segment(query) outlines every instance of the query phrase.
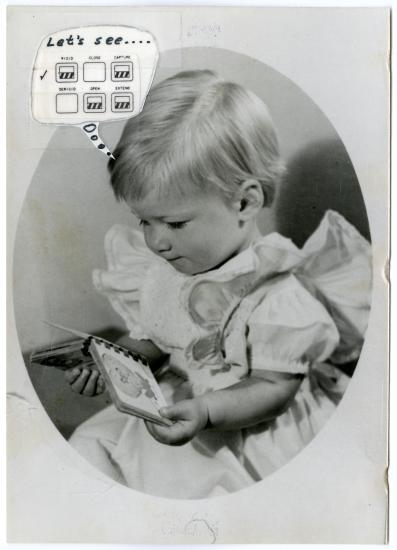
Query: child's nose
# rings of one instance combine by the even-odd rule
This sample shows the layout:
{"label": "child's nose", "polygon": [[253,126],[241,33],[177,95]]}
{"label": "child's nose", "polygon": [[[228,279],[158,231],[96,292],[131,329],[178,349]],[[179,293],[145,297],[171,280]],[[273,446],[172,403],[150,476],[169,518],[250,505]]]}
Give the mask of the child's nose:
{"label": "child's nose", "polygon": [[154,252],[159,253],[163,253],[171,250],[171,241],[168,234],[167,230],[163,225],[158,227],[154,227],[150,228],[149,236],[147,234],[147,244]]}

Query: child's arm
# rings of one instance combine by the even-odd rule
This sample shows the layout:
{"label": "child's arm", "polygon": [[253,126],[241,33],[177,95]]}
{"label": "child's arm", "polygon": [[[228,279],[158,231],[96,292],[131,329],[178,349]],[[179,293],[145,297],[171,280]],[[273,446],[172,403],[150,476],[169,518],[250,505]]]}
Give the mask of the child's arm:
{"label": "child's arm", "polygon": [[[91,397],[103,393],[106,388],[105,382],[102,376],[97,370],[83,369],[77,367],[65,372],[65,377],[72,390],[78,393]],[[157,370],[164,362],[166,356],[154,343],[149,340],[134,340],[125,334],[115,343],[129,350],[145,356],[149,363],[153,371]]]}
{"label": "child's arm", "polygon": [[183,444],[190,440],[200,431],[206,428],[233,430],[244,428],[266,421],[270,421],[285,411],[296,393],[301,383],[303,376],[298,374],[291,374],[267,371],[254,372],[252,376],[228,388],[209,393],[193,399],[182,401],[161,411],[164,416],[176,421],[171,427],[165,427],[146,422],[147,428],[154,438],[163,443],[171,445]]}
{"label": "child's arm", "polygon": [[224,430],[245,428],[266,421],[270,421],[284,412],[289,406],[301,384],[304,375],[269,371],[255,371],[252,376],[226,389],[210,393],[203,396],[208,409],[210,427]]}

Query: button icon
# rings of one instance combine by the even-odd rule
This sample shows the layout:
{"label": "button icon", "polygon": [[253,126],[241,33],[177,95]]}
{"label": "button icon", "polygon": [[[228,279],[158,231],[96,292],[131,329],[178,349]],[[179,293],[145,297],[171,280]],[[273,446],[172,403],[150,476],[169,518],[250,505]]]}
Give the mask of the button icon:
{"label": "button icon", "polygon": [[133,111],[134,106],[133,95],[132,93],[112,93],[112,112],[128,112]]}
{"label": "button icon", "polygon": [[87,62],[83,64],[83,80],[87,82],[104,82],[106,78],[106,67],[104,62]]}
{"label": "button icon", "polygon": [[132,62],[115,62],[111,64],[111,79],[114,81],[129,81],[133,80],[133,66]]}
{"label": "button icon", "polygon": [[78,76],[78,67],[77,63],[57,63],[55,69],[56,77],[56,81],[64,83],[67,82],[77,82]]}
{"label": "button icon", "polygon": [[84,94],[84,112],[105,112],[106,106],[106,98],[104,93],[99,94]]}
{"label": "button icon", "polygon": [[56,113],[78,113],[78,95],[74,93],[61,93],[56,95]]}

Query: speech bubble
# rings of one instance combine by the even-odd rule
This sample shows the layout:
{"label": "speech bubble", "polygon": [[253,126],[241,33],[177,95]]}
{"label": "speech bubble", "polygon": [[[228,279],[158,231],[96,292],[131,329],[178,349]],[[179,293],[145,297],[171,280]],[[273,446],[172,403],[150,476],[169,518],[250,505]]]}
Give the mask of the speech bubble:
{"label": "speech bubble", "polygon": [[127,26],[100,25],[65,29],[46,36],[42,41],[38,49],[33,67],[31,91],[31,110],[33,118],[40,123],[62,125],[76,125],[80,127],[95,147],[109,157],[114,158],[111,152],[99,136],[98,127],[101,122],[112,121],[134,117],[141,112],[153,79],[159,55],[157,44],[152,34],[145,30]]}

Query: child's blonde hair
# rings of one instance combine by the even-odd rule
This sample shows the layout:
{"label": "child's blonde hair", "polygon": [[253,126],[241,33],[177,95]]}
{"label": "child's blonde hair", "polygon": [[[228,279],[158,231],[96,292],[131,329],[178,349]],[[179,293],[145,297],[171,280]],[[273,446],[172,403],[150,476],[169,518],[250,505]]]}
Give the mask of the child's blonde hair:
{"label": "child's blonde hair", "polygon": [[270,205],[283,170],[276,133],[266,105],[252,92],[235,83],[224,81],[210,70],[182,72],[154,86],[148,95],[143,112],[128,121],[114,153],[116,160],[109,163],[112,187],[117,198],[131,201],[143,199],[151,190],[160,194],[177,193],[182,196],[211,191],[215,191],[227,200],[234,200],[238,194],[240,184],[245,180],[254,179],[261,183],[265,198],[264,205]]}

